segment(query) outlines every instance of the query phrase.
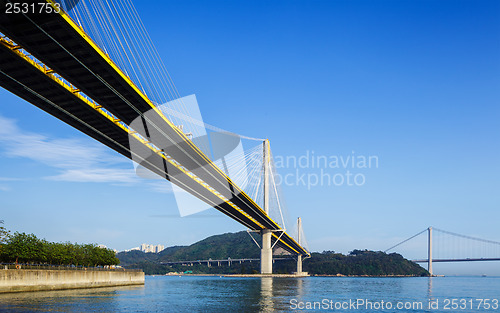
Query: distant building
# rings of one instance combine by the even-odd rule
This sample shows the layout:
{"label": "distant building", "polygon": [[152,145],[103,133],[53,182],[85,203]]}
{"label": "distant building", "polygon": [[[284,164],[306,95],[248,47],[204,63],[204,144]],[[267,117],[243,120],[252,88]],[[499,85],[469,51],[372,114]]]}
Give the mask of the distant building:
{"label": "distant building", "polygon": [[160,245],[160,244],[156,246],[155,251],[157,253],[158,253],[165,249],[165,246],[164,245]]}
{"label": "distant building", "polygon": [[143,252],[151,252],[150,249],[150,245],[148,244],[144,244],[144,243],[140,245],[140,249],[139,250]]}
{"label": "distant building", "polygon": [[128,251],[138,250],[147,253],[158,253],[164,250],[165,248],[165,246],[160,244],[156,245],[142,243],[139,247],[135,247],[127,250],[124,250],[124,252],[130,252]]}
{"label": "distant building", "polygon": [[138,249],[139,250],[146,253],[158,253],[165,249],[165,246],[160,244],[158,245],[147,244],[144,243],[139,246]]}

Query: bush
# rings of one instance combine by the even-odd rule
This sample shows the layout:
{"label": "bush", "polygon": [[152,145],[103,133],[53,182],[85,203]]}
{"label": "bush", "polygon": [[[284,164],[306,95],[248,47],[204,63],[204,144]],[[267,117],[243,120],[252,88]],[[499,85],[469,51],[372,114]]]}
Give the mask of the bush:
{"label": "bush", "polygon": [[113,265],[120,264],[113,250],[106,248],[101,248],[94,244],[88,244],[56,243],[37,238],[34,234],[28,234],[16,232],[7,239],[0,247],[0,259],[5,262],[13,262],[45,264],[98,266]]}

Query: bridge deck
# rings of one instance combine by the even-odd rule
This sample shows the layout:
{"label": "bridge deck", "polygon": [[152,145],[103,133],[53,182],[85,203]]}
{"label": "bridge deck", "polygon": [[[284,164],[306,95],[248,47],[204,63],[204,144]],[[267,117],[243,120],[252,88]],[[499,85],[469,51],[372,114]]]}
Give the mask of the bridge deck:
{"label": "bridge deck", "polygon": [[[464,258],[462,259],[433,259],[432,261],[433,263],[448,262],[462,262],[481,261],[500,261],[500,258]],[[426,259],[422,259],[420,260],[413,260],[413,262],[418,263],[428,263],[428,260]]]}
{"label": "bridge deck", "polygon": [[[160,262],[160,264],[165,265],[191,264],[199,264],[218,263],[216,262],[223,263],[233,263],[254,262],[260,262],[261,260],[262,259],[254,258],[244,258],[234,259],[228,258],[230,259],[216,259],[200,260],[178,261],[170,261]],[[296,260],[295,259],[291,258],[273,258],[273,261]]]}
{"label": "bridge deck", "polygon": [[[127,125],[142,115],[151,127],[138,131],[186,169],[215,189],[219,195],[224,195],[226,201],[221,201],[221,197],[209,191],[180,170],[171,167],[165,168],[165,159],[154,153],[144,161],[146,167],[159,175],[168,179],[253,230],[269,229],[282,230],[266,213],[203,154],[178,128],[174,126],[107,56],[65,13],[59,14],[0,14],[0,31],[64,78]],[[132,157],[128,140],[128,133],[112,122],[105,120],[73,94],[52,80],[29,68],[19,56],[7,53],[4,45],[1,56],[7,56],[1,64],[4,74],[1,81],[2,86],[28,101],[122,154],[130,158]],[[286,233],[279,238],[278,245],[291,253],[308,254],[308,252]],[[44,100],[35,94],[43,95]],[[0,4],[4,4],[5,0],[0,0]]]}
{"label": "bridge deck", "polygon": [[[129,136],[127,132],[117,124],[89,104],[84,97],[79,97],[51,75],[48,75],[25,59],[21,58],[5,40],[0,40],[0,83],[3,87],[50,114],[74,127],[125,156],[130,157]],[[228,203],[220,203],[219,199],[206,190],[200,189],[198,197],[205,201],[211,201],[214,206],[219,206],[219,210],[243,223],[248,227],[259,227],[248,220],[239,212],[230,212]],[[157,154],[153,154],[143,165],[159,175],[165,175],[163,168],[156,165],[162,163],[161,157]],[[183,184],[194,189],[197,185],[192,179],[182,172],[178,170],[170,173],[173,179],[177,180],[177,184]],[[137,139],[131,136],[130,140],[136,141],[136,145],[143,144]]]}

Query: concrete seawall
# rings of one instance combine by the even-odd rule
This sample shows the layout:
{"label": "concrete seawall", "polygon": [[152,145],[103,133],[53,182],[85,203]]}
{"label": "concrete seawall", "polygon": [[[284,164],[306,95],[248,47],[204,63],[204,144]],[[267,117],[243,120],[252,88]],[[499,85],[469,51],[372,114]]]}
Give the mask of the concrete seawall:
{"label": "concrete seawall", "polygon": [[136,285],[143,285],[145,281],[144,271],[128,271],[104,270],[100,271],[88,270],[44,270],[22,269],[7,269],[5,270],[0,270],[0,293],[13,292],[73,289],[103,287],[123,286]]}

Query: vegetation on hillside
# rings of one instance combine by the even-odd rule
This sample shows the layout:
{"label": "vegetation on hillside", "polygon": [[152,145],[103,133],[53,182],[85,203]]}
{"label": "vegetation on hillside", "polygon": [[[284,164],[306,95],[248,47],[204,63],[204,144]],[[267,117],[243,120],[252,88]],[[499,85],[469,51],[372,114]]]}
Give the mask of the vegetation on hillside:
{"label": "vegetation on hillside", "polygon": [[[241,273],[245,274],[258,273],[260,264],[256,262],[247,262],[240,264],[234,261],[230,267],[227,262],[218,267],[216,263],[209,267],[205,264],[192,263],[186,266],[180,265],[165,265],[160,262],[207,260],[211,259],[216,260],[247,258],[260,258],[260,251],[246,232],[219,235],[210,237],[189,246],[178,246],[168,248],[159,253],[145,253],[138,251],[120,252],[117,256],[124,267],[139,268],[144,270],[146,274],[165,274],[169,272],[183,272],[188,270],[194,273],[220,274],[225,273]],[[365,250],[353,250],[350,254],[345,255],[331,251],[325,251],[321,253],[312,253],[312,257],[304,261],[303,270],[315,275],[365,275],[374,276],[397,275],[427,276],[428,272],[417,264],[405,259],[401,255],[394,253],[390,254]],[[272,270],[276,273],[290,273],[296,271],[296,260],[275,261]]]}
{"label": "vegetation on hillside", "polygon": [[[364,275],[371,276],[402,275],[421,276],[428,276],[429,274],[426,270],[419,265],[402,257],[402,256],[396,253],[387,254],[379,251],[378,252],[366,250],[353,250],[347,255],[330,251],[325,251],[321,253],[312,253],[311,258],[303,262],[303,269],[313,275],[349,275],[362,276]],[[282,264],[278,267],[284,271],[293,271],[295,268],[295,262],[292,263]]]}
{"label": "vegetation on hillside", "polygon": [[[86,266],[100,266],[121,264],[126,267],[143,269],[146,274],[165,274],[171,272],[178,272],[191,271],[195,273],[210,273],[214,274],[231,273],[253,274],[259,271],[260,262],[232,262],[231,266],[226,262],[219,265],[213,262],[211,267],[195,262],[191,264],[166,265],[161,263],[180,261],[243,259],[247,258],[258,259],[260,255],[260,250],[246,232],[230,233],[212,236],[189,246],[178,246],[170,247],[158,253],[145,253],[137,250],[116,254],[111,249],[103,248],[93,244],[56,243],[37,238],[34,234],[18,233],[11,234],[4,227],[0,227],[0,261],[39,264]],[[312,253],[312,257],[304,261],[303,270],[315,275],[363,275],[374,276],[397,275],[427,276],[429,274],[425,269],[395,253],[390,254],[365,250],[354,250],[347,255],[328,251],[320,253]],[[274,273],[290,273],[295,271],[297,261],[291,260],[276,261],[273,266]]]}
{"label": "vegetation on hillside", "polygon": [[175,261],[190,260],[226,259],[229,257],[234,259],[239,258],[260,258],[260,250],[255,244],[246,232],[238,232],[212,236],[188,246],[177,246],[169,247],[158,253],[146,253],[136,250],[125,252],[121,252],[117,255],[122,264],[128,265],[136,263],[155,263]]}

